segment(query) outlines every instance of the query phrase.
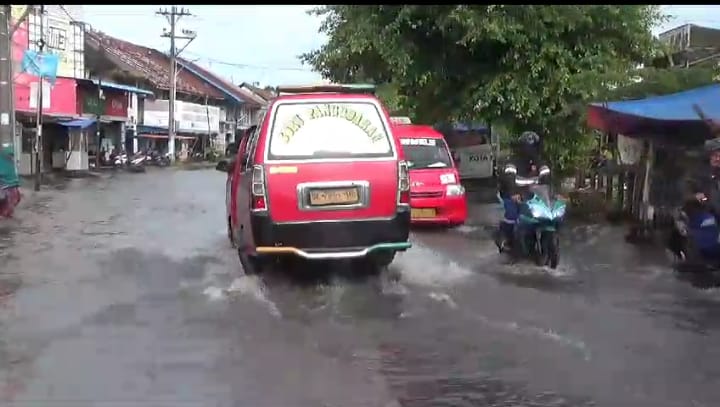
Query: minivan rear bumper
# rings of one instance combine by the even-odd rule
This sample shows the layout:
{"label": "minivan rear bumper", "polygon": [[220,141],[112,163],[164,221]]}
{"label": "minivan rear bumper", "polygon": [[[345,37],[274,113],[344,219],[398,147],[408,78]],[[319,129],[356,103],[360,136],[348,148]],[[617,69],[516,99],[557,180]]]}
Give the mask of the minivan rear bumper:
{"label": "minivan rear bumper", "polygon": [[267,214],[251,214],[251,220],[256,249],[259,254],[293,254],[312,259],[364,257],[374,251],[402,251],[409,248],[410,210],[406,207],[401,207],[393,218],[380,219],[337,221],[274,223]]}

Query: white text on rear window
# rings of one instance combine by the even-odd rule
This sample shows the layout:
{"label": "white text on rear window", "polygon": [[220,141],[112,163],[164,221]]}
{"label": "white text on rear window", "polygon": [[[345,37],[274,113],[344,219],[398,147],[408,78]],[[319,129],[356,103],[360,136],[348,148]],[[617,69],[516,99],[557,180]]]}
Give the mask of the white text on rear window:
{"label": "white text on rear window", "polygon": [[380,112],[375,104],[367,102],[305,102],[279,104],[275,110],[268,155],[270,159],[304,159],[382,157],[392,156],[392,147]]}

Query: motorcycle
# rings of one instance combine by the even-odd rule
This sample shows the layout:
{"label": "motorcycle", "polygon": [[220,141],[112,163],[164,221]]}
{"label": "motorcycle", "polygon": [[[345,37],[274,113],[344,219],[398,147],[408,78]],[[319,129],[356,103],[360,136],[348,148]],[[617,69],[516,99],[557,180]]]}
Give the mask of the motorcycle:
{"label": "motorcycle", "polygon": [[535,185],[529,180],[518,179],[518,184],[532,185],[529,194],[529,198],[520,203],[520,214],[513,229],[513,242],[503,242],[499,230],[496,244],[500,253],[508,252],[514,257],[521,257],[525,258],[532,257],[538,266],[548,266],[553,269],[557,268],[559,261],[559,240],[558,231],[564,219],[566,208],[566,201],[556,198],[551,200],[546,186]]}
{"label": "motorcycle", "polygon": [[126,153],[121,153],[111,157],[111,161],[115,167],[119,167],[124,166],[127,164],[128,158]]}
{"label": "motorcycle", "polygon": [[133,172],[145,172],[145,164],[147,160],[145,153],[140,152],[142,153],[138,153],[131,157],[128,167],[128,171]]}
{"label": "motorcycle", "polygon": [[706,199],[700,202],[700,207],[690,215],[683,209],[678,209],[674,216],[674,221],[666,247],[674,257],[676,270],[680,272],[696,272],[720,270],[720,230],[715,215],[701,205],[706,204]]}
{"label": "motorcycle", "polygon": [[162,167],[169,166],[171,163],[170,152],[161,155],[158,151],[151,151],[147,156],[147,162],[153,165]]}

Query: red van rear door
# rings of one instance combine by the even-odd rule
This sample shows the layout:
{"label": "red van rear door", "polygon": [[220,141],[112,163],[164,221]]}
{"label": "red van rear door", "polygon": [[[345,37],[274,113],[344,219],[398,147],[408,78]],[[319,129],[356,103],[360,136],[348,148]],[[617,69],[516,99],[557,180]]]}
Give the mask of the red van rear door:
{"label": "red van rear door", "polygon": [[267,184],[268,202],[271,217],[274,222],[319,221],[373,219],[395,216],[397,208],[398,172],[396,145],[381,106],[376,100],[368,98],[295,99],[277,103],[274,107],[264,146],[264,170]]}

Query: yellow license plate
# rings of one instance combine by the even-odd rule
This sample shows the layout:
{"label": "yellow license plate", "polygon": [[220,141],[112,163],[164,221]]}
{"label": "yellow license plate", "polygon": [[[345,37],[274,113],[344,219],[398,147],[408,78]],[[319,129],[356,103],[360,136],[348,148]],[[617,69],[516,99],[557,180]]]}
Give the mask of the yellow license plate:
{"label": "yellow license plate", "polygon": [[411,218],[434,218],[436,215],[436,210],[433,208],[411,208]]}
{"label": "yellow license plate", "polygon": [[311,190],[309,195],[310,201],[310,205],[315,206],[338,205],[354,204],[359,202],[359,196],[357,188],[334,188],[336,189]]}

